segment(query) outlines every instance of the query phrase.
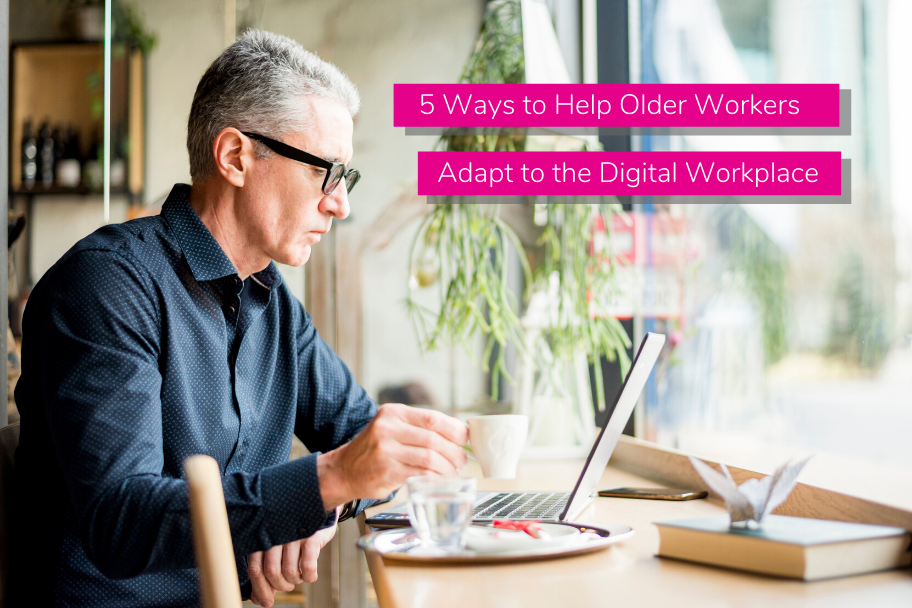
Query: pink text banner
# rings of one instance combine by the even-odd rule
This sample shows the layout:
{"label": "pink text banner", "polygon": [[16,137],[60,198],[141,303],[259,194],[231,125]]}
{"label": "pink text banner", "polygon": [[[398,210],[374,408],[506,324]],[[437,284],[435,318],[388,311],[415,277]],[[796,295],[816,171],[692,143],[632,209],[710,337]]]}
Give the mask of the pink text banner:
{"label": "pink text banner", "polygon": [[418,152],[418,195],[504,196],[564,195],[569,196],[634,195],[723,196],[727,195],[786,196],[841,196],[841,154],[837,152]]}
{"label": "pink text banner", "polygon": [[839,84],[833,84],[546,84],[394,84],[394,127],[405,127],[743,127],[839,127]]}

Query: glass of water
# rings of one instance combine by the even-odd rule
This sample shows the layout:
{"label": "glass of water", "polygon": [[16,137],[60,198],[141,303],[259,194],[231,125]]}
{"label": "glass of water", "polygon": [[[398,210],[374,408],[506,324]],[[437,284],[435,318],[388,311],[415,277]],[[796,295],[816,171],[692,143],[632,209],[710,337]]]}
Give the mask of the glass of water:
{"label": "glass of water", "polygon": [[463,547],[465,542],[465,530],[471,521],[476,494],[476,479],[471,477],[430,475],[413,477],[406,479],[409,492],[408,507],[409,521],[417,533],[422,545],[446,549],[458,549]]}

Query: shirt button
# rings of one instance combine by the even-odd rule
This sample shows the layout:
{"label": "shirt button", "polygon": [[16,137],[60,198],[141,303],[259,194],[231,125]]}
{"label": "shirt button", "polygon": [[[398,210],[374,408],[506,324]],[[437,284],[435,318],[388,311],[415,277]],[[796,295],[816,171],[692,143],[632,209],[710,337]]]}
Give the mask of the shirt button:
{"label": "shirt button", "polygon": [[231,306],[230,308],[229,306],[229,310],[233,313],[236,312],[236,311],[235,307]]}

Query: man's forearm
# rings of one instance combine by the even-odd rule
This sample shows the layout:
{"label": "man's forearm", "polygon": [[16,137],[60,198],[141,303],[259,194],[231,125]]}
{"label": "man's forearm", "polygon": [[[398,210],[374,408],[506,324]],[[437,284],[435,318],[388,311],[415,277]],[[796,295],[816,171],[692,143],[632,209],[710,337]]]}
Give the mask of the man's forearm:
{"label": "man's forearm", "polygon": [[[139,474],[128,479],[104,493],[85,510],[77,512],[85,540],[86,551],[93,563],[109,578],[125,578],[168,570],[193,567],[194,561],[186,486],[181,480]],[[313,488],[322,484],[311,456],[262,469],[258,474],[232,473],[222,479],[233,545],[237,554],[244,555],[303,538],[333,523],[336,517],[334,507],[320,511]],[[288,508],[289,503],[301,508]]]}

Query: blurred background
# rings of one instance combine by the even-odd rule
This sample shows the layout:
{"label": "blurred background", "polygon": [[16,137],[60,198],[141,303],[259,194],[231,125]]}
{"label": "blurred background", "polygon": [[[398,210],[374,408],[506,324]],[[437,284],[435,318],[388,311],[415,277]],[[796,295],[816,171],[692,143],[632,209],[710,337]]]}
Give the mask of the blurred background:
{"label": "blurred background", "polygon": [[[670,83],[837,83],[852,94],[851,137],[603,136],[600,143],[613,150],[838,150],[852,161],[852,205],[753,205],[743,198],[716,205],[665,197],[620,198],[629,215],[610,228],[615,251],[625,260],[616,292],[599,304],[601,312],[619,318],[635,345],[646,330],[666,333],[670,339],[628,432],[651,441],[765,472],[794,455],[816,453],[802,480],[896,504],[912,505],[912,232],[912,198],[907,177],[912,158],[907,58],[912,56],[912,4],[903,0],[546,0],[545,5],[570,82]],[[427,201],[415,194],[416,152],[433,148],[436,138],[411,136],[392,126],[392,84],[399,82],[457,82],[473,49],[486,8],[483,0],[117,0],[111,74],[111,199],[106,211],[102,195],[103,4],[90,0],[10,0],[10,211],[26,225],[10,251],[10,322],[15,335],[31,287],[74,242],[104,224],[156,212],[174,183],[189,181],[185,125],[197,81],[210,62],[246,27],[257,27],[288,35],[346,72],[362,93],[362,108],[355,120],[353,165],[364,175],[351,200],[351,218],[337,224],[304,268],[281,268],[288,284],[314,316],[321,334],[340,354],[373,397],[459,411],[509,411],[516,389],[504,383],[498,404],[488,398],[491,377],[479,367],[483,346],[422,351],[404,306],[412,273],[409,250]],[[611,404],[620,381],[618,364],[601,361],[606,397]],[[532,216],[529,204],[514,212]]]}

